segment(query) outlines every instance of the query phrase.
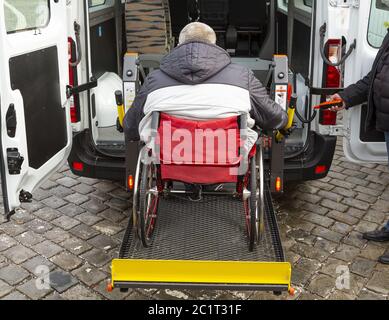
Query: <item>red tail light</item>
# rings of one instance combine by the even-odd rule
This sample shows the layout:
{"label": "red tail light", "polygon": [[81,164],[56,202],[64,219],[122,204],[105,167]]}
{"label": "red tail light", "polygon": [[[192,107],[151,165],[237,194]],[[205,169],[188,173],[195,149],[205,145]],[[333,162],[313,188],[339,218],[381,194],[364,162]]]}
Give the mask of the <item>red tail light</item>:
{"label": "red tail light", "polygon": [[79,162],[73,162],[72,166],[75,171],[77,171],[82,172],[84,169],[84,167],[83,163]]}
{"label": "red tail light", "polygon": [[[342,84],[342,73],[340,67],[329,66],[326,63],[324,71],[324,86],[327,88],[340,88]],[[342,52],[342,39],[329,39],[327,43],[327,57],[331,62],[336,63],[341,60]],[[322,110],[320,113],[320,125],[336,125],[337,113],[332,111],[326,110]]]}
{"label": "red tail light", "polygon": [[[72,62],[76,61],[76,47],[75,41],[71,38],[69,36],[68,41],[68,46],[69,68],[69,85],[73,87],[77,85],[77,68],[70,65],[70,62]],[[70,107],[71,121],[72,123],[76,123],[80,121],[79,106],[79,99],[78,95],[77,95],[70,97]]]}
{"label": "red tail light", "polygon": [[317,166],[316,166],[315,170],[315,174],[318,175],[325,174],[327,171],[327,166],[323,165],[319,165]]}

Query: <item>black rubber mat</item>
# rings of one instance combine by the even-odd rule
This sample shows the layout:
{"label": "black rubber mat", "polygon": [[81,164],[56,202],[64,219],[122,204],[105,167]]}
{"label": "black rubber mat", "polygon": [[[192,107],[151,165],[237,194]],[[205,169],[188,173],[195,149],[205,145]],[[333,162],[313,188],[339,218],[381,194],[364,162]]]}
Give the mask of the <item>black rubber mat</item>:
{"label": "black rubber mat", "polygon": [[136,237],[131,220],[124,238],[119,258],[126,259],[167,260],[195,260],[228,261],[254,261],[284,262],[284,256],[270,193],[266,192],[265,232],[262,241],[251,254],[248,249],[248,241],[246,233],[244,210],[242,201],[228,196],[207,196],[200,202],[192,202],[183,196],[171,196],[167,199],[161,200],[158,213],[158,218],[153,246],[145,249]]}

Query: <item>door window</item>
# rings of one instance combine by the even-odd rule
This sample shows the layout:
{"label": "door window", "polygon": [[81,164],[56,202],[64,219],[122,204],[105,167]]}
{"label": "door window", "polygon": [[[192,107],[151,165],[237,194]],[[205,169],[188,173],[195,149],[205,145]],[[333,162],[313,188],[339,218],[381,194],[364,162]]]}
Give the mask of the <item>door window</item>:
{"label": "door window", "polygon": [[378,49],[381,45],[389,27],[389,0],[372,0],[372,3],[369,23],[368,34],[368,41],[370,45]]}
{"label": "door window", "polygon": [[4,3],[5,18],[5,22],[7,33],[17,32],[19,31],[35,29],[45,27],[49,23],[50,17],[50,0],[5,0]]}

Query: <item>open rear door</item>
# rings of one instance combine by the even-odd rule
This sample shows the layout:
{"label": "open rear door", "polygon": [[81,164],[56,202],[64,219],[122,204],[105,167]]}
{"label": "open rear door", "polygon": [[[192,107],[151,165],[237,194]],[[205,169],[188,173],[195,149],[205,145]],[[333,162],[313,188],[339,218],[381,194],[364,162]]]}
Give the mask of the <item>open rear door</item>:
{"label": "open rear door", "polygon": [[5,211],[8,216],[23,202],[31,201],[31,193],[38,186],[66,160],[70,151],[72,143],[69,106],[67,97],[68,71],[68,55],[66,17],[66,0],[44,0],[12,1],[0,0],[0,103],[1,123],[0,159],[1,179]]}
{"label": "open rear door", "polygon": [[[345,86],[356,82],[366,75],[370,71],[376,56],[389,27],[389,7],[387,3],[381,0],[370,0],[368,1],[360,1],[360,5],[359,9],[351,9],[350,16],[350,33],[354,33],[349,38],[357,38],[357,48],[355,54],[351,55],[345,66]],[[345,154],[348,159],[355,162],[362,162],[387,163],[388,159],[386,147],[384,140],[384,134],[379,132],[365,129],[365,121],[367,114],[367,106],[365,104],[360,107],[356,107],[347,112],[344,121],[345,130],[344,149]]]}

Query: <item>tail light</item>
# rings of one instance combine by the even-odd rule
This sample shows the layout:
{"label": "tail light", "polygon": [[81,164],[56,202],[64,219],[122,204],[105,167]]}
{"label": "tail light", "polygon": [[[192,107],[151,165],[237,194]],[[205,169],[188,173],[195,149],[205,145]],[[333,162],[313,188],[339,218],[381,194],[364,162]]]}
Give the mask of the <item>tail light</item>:
{"label": "tail light", "polygon": [[[76,46],[75,41],[71,38],[69,36],[68,41],[68,46],[69,68],[69,85],[73,87],[78,85],[77,74],[77,69],[76,67],[72,67],[70,63],[76,61]],[[70,98],[70,105],[71,121],[72,123],[76,123],[80,121],[79,100],[79,96],[75,95]]]}
{"label": "tail light", "polygon": [[[325,88],[340,88],[342,84],[342,72],[341,67],[336,67],[325,64],[324,69],[324,83]],[[336,63],[341,60],[342,54],[342,39],[329,39],[327,43],[327,57],[331,62]],[[329,110],[320,110],[320,116],[319,121],[321,125],[336,125],[337,117],[337,113]],[[329,97],[324,97],[323,101]]]}

